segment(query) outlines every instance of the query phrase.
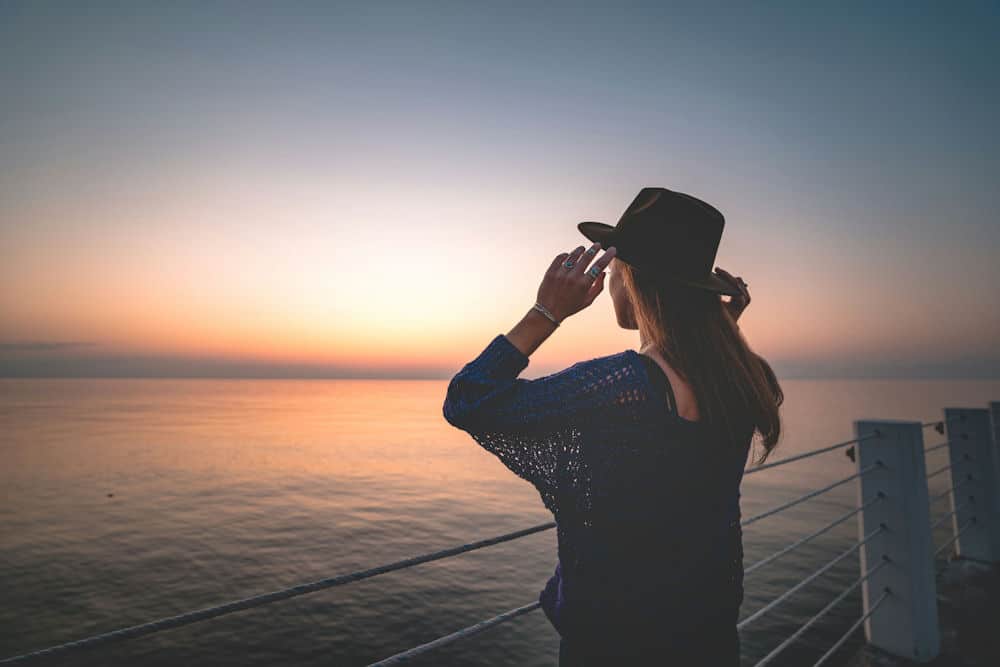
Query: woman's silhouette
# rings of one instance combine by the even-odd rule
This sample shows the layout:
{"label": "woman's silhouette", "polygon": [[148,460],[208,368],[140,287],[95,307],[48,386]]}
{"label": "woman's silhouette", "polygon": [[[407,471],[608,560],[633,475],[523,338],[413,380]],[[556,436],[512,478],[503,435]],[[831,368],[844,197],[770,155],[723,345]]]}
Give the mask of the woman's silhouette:
{"label": "woman's silhouette", "polygon": [[[450,380],[443,415],[537,489],[558,523],[558,565],[540,596],[542,608],[560,635],[560,665],[644,664],[734,666],[740,664],[736,620],[743,593],[739,488],[754,434],[760,434],[761,461],[778,442],[782,391],[769,365],[751,350],[735,322],[751,300],[745,282],[721,269],[711,270],[724,221],[717,209],[694,197],[661,188],[644,188],[615,227],[589,221],[578,226],[595,244],[557,255],[545,273],[534,306],[506,335],[498,334],[481,353]],[[640,332],[640,349],[594,358],[537,380],[518,379],[532,353],[566,318],[589,306],[603,289],[606,273],[618,326]]]}

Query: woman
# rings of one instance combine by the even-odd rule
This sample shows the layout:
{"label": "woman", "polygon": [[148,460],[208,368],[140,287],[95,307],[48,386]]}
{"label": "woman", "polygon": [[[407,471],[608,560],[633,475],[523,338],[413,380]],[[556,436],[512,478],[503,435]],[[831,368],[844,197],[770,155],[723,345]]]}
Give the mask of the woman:
{"label": "woman", "polygon": [[[499,334],[451,380],[443,407],[444,417],[498,457],[511,470],[534,485],[557,521],[558,557],[555,573],[540,594],[541,606],[560,635],[560,665],[647,664],[731,666],[740,664],[736,620],[742,597],[742,549],[738,491],[755,432],[760,435],[761,462],[779,439],[782,392],[768,364],[751,350],[735,322],[751,299],[743,281],[713,266],[725,219],[716,208],[690,195],[661,188],[643,188],[615,226],[585,221],[577,226],[593,245],[556,256],[543,277],[535,306],[505,335]],[[603,290],[606,273],[618,326],[639,331],[641,347],[580,362],[552,375],[533,380],[518,379],[532,353],[568,317],[589,306]]]}

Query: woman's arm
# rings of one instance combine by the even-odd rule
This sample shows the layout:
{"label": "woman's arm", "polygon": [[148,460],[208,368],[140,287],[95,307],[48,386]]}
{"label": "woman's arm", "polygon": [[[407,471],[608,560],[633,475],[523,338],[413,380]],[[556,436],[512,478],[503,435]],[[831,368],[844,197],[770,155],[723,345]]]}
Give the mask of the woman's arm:
{"label": "woman's arm", "polygon": [[517,378],[530,361],[504,334],[498,334],[475,359],[465,365],[450,381],[443,407],[444,418],[452,425],[469,433],[478,444],[498,457],[507,468],[536,487],[549,508],[556,488],[558,471],[564,468],[563,455],[575,445],[580,434],[593,424],[621,415],[623,411],[638,409],[641,392],[641,379],[626,352],[579,362],[559,372],[533,380]]}
{"label": "woman's arm", "polygon": [[529,365],[529,359],[506,335],[498,334],[477,357],[465,365],[450,381],[443,406],[443,415],[450,424],[474,435],[486,433],[502,434],[539,439],[556,430],[581,424],[585,419],[595,416],[598,408],[616,402],[616,386],[631,370],[624,353],[579,362],[558,372],[532,380],[517,377]]}
{"label": "woman's arm", "polygon": [[[504,336],[498,335],[476,359],[465,366],[450,382],[443,413],[449,422],[460,428],[486,430],[522,429],[538,425],[538,418],[553,410],[546,409],[550,403],[559,401],[558,392],[565,392],[563,399],[570,408],[574,390],[569,379],[558,374],[532,382],[514,379],[528,365],[528,358],[554,331],[558,325],[533,308]],[[596,278],[587,273],[589,261],[596,256],[600,245],[596,243],[585,253],[582,245],[570,253],[560,253],[551,262],[538,289],[537,303],[547,308],[559,322],[590,305],[603,289],[605,268],[616,254],[612,247],[594,262]],[[571,267],[566,267],[566,260],[570,260]]]}
{"label": "woman's arm", "polygon": [[[534,380],[517,378],[529,363],[529,356],[557,329],[556,324],[532,308],[506,335],[498,334],[477,357],[465,365],[450,381],[443,407],[444,418],[452,425],[470,433],[479,444],[499,457],[508,468],[536,485],[545,497],[553,485],[553,475],[560,453],[574,436],[574,428],[599,414],[598,407],[616,402],[616,388],[607,379],[609,374],[622,380],[621,366],[625,364],[624,353],[576,364],[562,371]],[[577,261],[584,254],[582,245],[572,253],[560,253],[552,262],[539,289],[538,301],[560,321],[590,305],[603,288],[604,269],[615,255],[611,248],[594,263],[600,272],[596,279],[585,273],[587,261]],[[563,264],[568,257],[577,262],[568,270]],[[587,259],[595,256],[599,245],[595,244]]]}

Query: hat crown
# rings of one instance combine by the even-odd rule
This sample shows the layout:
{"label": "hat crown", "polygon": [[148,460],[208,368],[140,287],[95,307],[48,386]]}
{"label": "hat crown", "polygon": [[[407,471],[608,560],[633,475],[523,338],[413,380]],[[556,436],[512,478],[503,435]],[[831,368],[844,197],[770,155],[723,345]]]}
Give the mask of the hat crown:
{"label": "hat crown", "polygon": [[680,279],[701,280],[711,276],[725,221],[723,214],[713,206],[693,196],[663,188],[648,187],[642,189],[623,214],[616,225],[614,234],[617,257],[643,271],[647,271]]}

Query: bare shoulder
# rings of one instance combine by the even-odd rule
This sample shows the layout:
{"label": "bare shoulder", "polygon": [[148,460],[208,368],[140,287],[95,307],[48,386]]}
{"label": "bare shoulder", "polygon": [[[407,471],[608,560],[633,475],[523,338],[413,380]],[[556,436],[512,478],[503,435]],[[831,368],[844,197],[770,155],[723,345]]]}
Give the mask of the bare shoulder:
{"label": "bare shoulder", "polygon": [[664,372],[671,386],[677,406],[677,412],[684,420],[697,421],[701,418],[693,391],[690,386],[656,350],[651,349],[643,354],[657,363]]}

